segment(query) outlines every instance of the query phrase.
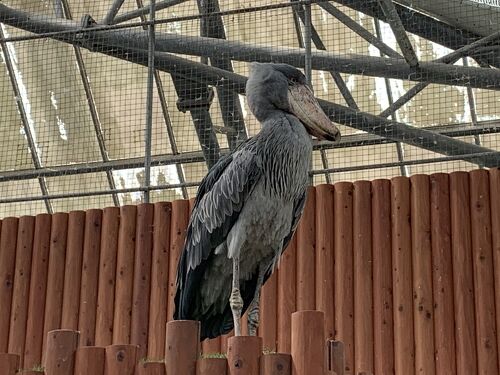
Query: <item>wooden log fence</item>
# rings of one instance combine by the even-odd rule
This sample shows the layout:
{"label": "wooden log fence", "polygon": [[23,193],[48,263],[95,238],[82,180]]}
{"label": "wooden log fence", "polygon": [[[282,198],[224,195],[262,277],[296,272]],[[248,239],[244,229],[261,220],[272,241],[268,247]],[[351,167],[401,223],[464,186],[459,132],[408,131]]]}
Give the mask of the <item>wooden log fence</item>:
{"label": "wooden log fence", "polygon": [[325,341],[321,334],[325,329],[324,312],[306,309],[292,314],[291,354],[281,353],[267,353],[262,351],[262,338],[257,336],[248,336],[232,337],[228,339],[228,353],[217,357],[203,357],[200,351],[199,334],[199,323],[194,321],[172,321],[167,324],[165,353],[163,359],[152,361],[138,358],[139,346],[130,344],[112,344],[104,347],[96,346],[83,346],[79,331],[64,329],[50,331],[47,335],[43,364],[28,369],[20,367],[20,355],[14,354],[0,353],[0,374],[5,375],[23,374],[56,375],[165,375],[171,374],[200,375],[308,375],[313,373],[317,375],[346,375],[344,344],[338,341]]}
{"label": "wooden log fence", "polygon": [[[79,375],[84,373],[162,375],[174,373],[190,375],[229,374],[298,374],[316,367],[325,374],[474,374],[499,374],[500,359],[500,169],[440,173],[371,181],[343,182],[310,188],[304,216],[275,273],[264,286],[261,295],[261,323],[258,332],[263,341],[248,341],[228,335],[198,344],[196,323],[170,322],[173,312],[177,261],[182,248],[192,202],[187,200],[15,218],[0,219],[0,354],[0,374],[9,374],[18,369],[35,372],[45,367],[45,373]],[[311,347],[299,343],[297,336],[304,338],[313,332]],[[314,353],[308,352],[320,342],[322,346]],[[179,336],[179,324],[188,324]],[[324,361],[312,356],[324,352]]]}

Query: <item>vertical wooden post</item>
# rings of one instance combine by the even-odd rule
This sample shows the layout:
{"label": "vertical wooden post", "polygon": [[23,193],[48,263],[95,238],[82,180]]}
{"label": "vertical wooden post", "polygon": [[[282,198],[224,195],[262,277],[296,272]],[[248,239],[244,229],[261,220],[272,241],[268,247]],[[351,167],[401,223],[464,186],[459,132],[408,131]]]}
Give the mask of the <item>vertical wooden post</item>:
{"label": "vertical wooden post", "polygon": [[471,238],[471,228],[469,202],[470,198],[469,177],[466,172],[454,172],[449,175],[450,189],[451,222],[454,292],[455,328],[457,371],[457,375],[477,375],[477,353],[475,335],[474,293]]}
{"label": "vertical wooden post", "polygon": [[40,214],[36,216],[34,238],[32,263],[31,268],[31,280],[30,285],[29,300],[24,357],[24,368],[30,368],[41,363],[42,357],[43,327],[40,323],[44,318],[46,294],[47,276],[49,256],[51,219],[51,215],[47,214]]}
{"label": "vertical wooden post", "polygon": [[16,254],[16,249],[18,222],[18,218],[3,218],[0,236],[0,298],[0,323],[0,352],[4,353],[8,351],[9,331],[10,317],[13,292],[15,272]]}
{"label": "vertical wooden post", "polygon": [[492,247],[489,184],[488,172],[484,170],[476,170],[469,173],[472,240],[472,251],[474,275],[474,287],[476,322],[476,337],[478,356],[478,374],[499,374],[498,365],[497,343],[495,319],[494,284]]}
{"label": "vertical wooden post", "polygon": [[499,350],[498,356],[500,368],[500,168],[493,168],[489,170],[490,194],[490,204],[492,231],[492,241],[493,259],[494,271],[495,293],[496,315],[497,349]]}
{"label": "vertical wooden post", "polygon": [[334,302],[332,296],[332,292],[334,285],[334,186],[327,184],[316,186],[316,205],[315,209],[316,233],[316,283],[316,309],[325,313],[325,332],[326,338],[333,338],[335,334],[334,329]]}
{"label": "vertical wooden post", "polygon": [[455,342],[453,296],[453,278],[451,244],[451,223],[449,197],[449,181],[448,174],[442,173],[437,173],[430,176],[431,186],[431,222],[433,286],[434,306],[434,328],[436,368],[436,375],[456,374]]}
{"label": "vertical wooden post", "polygon": [[14,375],[18,373],[20,361],[20,356],[16,354],[14,354],[0,353],[0,374],[5,375]]}
{"label": "vertical wooden post", "polygon": [[130,343],[131,316],[133,284],[134,266],[135,244],[136,239],[135,235],[136,223],[136,206],[121,206],[120,213],[120,222],[118,246],[116,273],[115,300],[113,324],[113,344],[126,344]]}
{"label": "vertical wooden post", "polygon": [[354,363],[354,292],[353,255],[353,184],[348,182],[335,183],[335,252],[334,256],[335,260],[334,275],[335,279],[334,284],[335,314],[335,339],[343,341],[345,345],[346,367],[346,371],[352,372]]}
{"label": "vertical wooden post", "polygon": [[172,211],[170,233],[170,247],[169,270],[168,298],[167,321],[173,319],[174,308],[175,306],[174,300],[176,291],[176,279],[178,262],[184,245],[187,225],[189,221],[189,200],[178,200],[173,202],[172,203]]}
{"label": "vertical wooden post", "polygon": [[354,183],[353,198],[353,248],[354,258],[353,262],[354,268],[354,345],[355,349],[354,368],[353,373],[363,370],[373,371],[374,367],[373,362],[373,300],[372,277],[372,249],[371,196],[371,184],[367,181],[358,181]]}
{"label": "vertical wooden post", "polygon": [[100,244],[101,240],[102,216],[102,211],[97,209],[93,209],[86,212],[84,242],[82,265],[79,318],[78,325],[80,333],[80,346],[91,346],[95,344],[95,330],[97,303],[97,293],[99,273]]}
{"label": "vertical wooden post", "polygon": [[101,250],[99,264],[99,285],[97,293],[97,313],[95,335],[95,344],[99,346],[106,346],[112,344],[113,332],[114,306],[115,294],[117,256],[120,220],[120,208],[116,207],[110,207],[103,210],[101,242],[100,246]]}
{"label": "vertical wooden post", "polygon": [[196,361],[199,355],[199,345],[200,325],[198,321],[178,320],[168,322],[166,329],[166,346],[165,357],[167,374],[175,374],[196,375]]}
{"label": "vertical wooden post", "polygon": [[75,366],[74,375],[104,375],[105,367],[105,347],[87,346],[84,347],[79,347],[76,352],[75,361]]}
{"label": "vertical wooden post", "polygon": [[390,220],[391,211],[390,190],[390,182],[387,180],[374,180],[372,183],[372,224],[373,268],[373,292],[374,324],[374,369],[376,374],[391,374],[394,370],[394,343],[392,277],[391,223]]}
{"label": "vertical wooden post", "polygon": [[74,367],[75,353],[77,349],[79,340],[79,333],[76,331],[62,329],[64,330],[53,330],[48,333],[43,366],[47,375],[73,375],[74,371]]}
{"label": "vertical wooden post", "polygon": [[141,359],[145,357],[147,353],[148,337],[150,289],[153,236],[154,205],[145,203],[138,206],[137,211],[137,220],[135,260],[134,273],[132,314],[131,323],[131,343],[138,346],[138,357]]}
{"label": "vertical wooden post", "polygon": [[277,353],[272,353],[261,356],[260,365],[260,375],[292,375],[291,355],[287,354]]}
{"label": "vertical wooden post", "polygon": [[276,351],[277,347],[277,289],[278,269],[276,269],[273,274],[266,283],[262,289],[261,293],[260,314],[260,318],[259,334],[263,340],[263,348],[269,350]]}
{"label": "vertical wooden post", "polygon": [[323,312],[317,311],[298,311],[292,315],[292,348],[291,352],[292,358],[292,374],[297,375],[324,374],[325,370],[325,351],[324,328],[324,316]]}
{"label": "vertical wooden post", "polygon": [[297,287],[296,278],[296,255],[297,249],[295,235],[290,242],[287,248],[282,255],[280,262],[278,278],[278,299],[277,308],[278,320],[277,325],[278,351],[288,353],[291,351],[291,314],[296,311],[296,291]]}
{"label": "vertical wooden post", "polygon": [[168,298],[169,268],[169,256],[171,217],[172,205],[168,202],[163,203],[155,203],[154,208],[154,222],[151,285],[149,320],[148,349],[148,357],[155,359],[163,358],[165,351],[165,340]]}
{"label": "vertical wooden post", "polygon": [[228,375],[259,375],[259,369],[260,359],[262,352],[262,339],[257,336],[237,336],[229,338],[228,343],[228,352],[227,356],[228,370],[229,368]]}
{"label": "vertical wooden post", "polygon": [[[50,237],[50,244],[47,283],[47,288],[43,329],[43,338],[46,338],[49,331],[60,328],[61,324],[63,305],[64,277],[65,277],[65,264],[67,240],[68,222],[68,213],[57,213],[52,215],[52,221]],[[45,348],[46,340],[43,339],[42,361],[45,354]]]}
{"label": "vertical wooden post", "polygon": [[340,341],[335,341],[333,340],[328,343],[330,344],[328,349],[329,351],[329,366],[330,366],[329,370],[332,371],[337,375],[343,375],[346,373],[345,368],[346,368],[345,361],[345,350],[344,343]]}
{"label": "vertical wooden post", "polygon": [[[26,301],[29,295],[32,253],[35,218],[31,216],[24,216],[19,219],[17,238],[14,285],[12,299],[10,321],[8,352],[15,354],[24,355],[24,350],[28,305]],[[23,366],[23,358],[21,357],[20,365]]]}
{"label": "vertical wooden post", "polygon": [[309,186],[304,211],[299,223],[297,230],[297,295],[297,310],[307,310],[315,308],[315,243],[315,188]]}
{"label": "vertical wooden post", "polygon": [[415,372],[425,374],[431,374],[435,373],[434,347],[434,312],[432,290],[432,252],[430,233],[431,233],[429,176],[423,175],[415,175],[410,178],[411,184],[411,208],[412,242],[413,279],[414,313],[415,351]]}
{"label": "vertical wooden post", "polygon": [[411,375],[415,373],[415,358],[413,324],[413,297],[411,241],[411,217],[410,180],[406,177],[396,177],[391,180],[391,205],[392,255],[393,300],[394,304],[394,350],[395,356],[394,361],[396,374],[406,374]]}
{"label": "vertical wooden post", "polygon": [[137,368],[137,375],[166,375],[165,364],[166,363],[160,362],[140,362]]}
{"label": "vertical wooden post", "polygon": [[134,375],[136,369],[137,363],[137,346],[129,344],[123,345],[116,344],[105,347],[105,375]]}
{"label": "vertical wooden post", "polygon": [[197,361],[197,370],[196,375],[210,375],[214,374],[221,375],[227,375],[227,358],[202,358]]}
{"label": "vertical wooden post", "polygon": [[85,211],[73,211],[69,213],[68,224],[67,247],[66,251],[65,264],[64,283],[61,328],[77,330],[78,326],[81,278],[83,250],[85,223]]}

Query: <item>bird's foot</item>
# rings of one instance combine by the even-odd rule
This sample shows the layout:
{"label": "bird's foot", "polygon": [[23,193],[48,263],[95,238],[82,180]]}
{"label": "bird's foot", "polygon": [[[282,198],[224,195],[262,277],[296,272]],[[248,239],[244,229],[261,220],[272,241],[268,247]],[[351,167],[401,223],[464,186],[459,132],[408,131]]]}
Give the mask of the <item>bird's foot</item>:
{"label": "bird's foot", "polygon": [[243,307],[243,300],[240,293],[239,289],[233,288],[229,301],[233,316],[235,336],[241,336],[241,314]]}
{"label": "bird's foot", "polygon": [[255,304],[250,310],[248,314],[248,318],[247,322],[248,326],[248,332],[250,336],[256,336],[257,334],[257,329],[259,325],[260,317],[259,308],[258,304]]}

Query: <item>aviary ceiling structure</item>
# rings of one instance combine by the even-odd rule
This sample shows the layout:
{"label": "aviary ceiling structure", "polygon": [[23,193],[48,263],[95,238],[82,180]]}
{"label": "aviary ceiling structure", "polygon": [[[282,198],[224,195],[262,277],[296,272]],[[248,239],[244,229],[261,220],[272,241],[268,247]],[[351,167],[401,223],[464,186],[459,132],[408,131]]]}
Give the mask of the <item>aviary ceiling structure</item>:
{"label": "aviary ceiling structure", "polygon": [[[280,1],[170,0],[156,1],[153,13],[148,2],[137,0],[118,0],[101,2],[68,0],[42,1],[17,0],[0,2],[0,216],[17,215],[193,197],[200,180],[217,158],[260,130],[246,106],[244,87],[250,61],[281,61],[304,69],[331,120],[340,126],[344,136],[340,146],[316,141],[311,175],[314,183],[391,177],[412,174],[500,166],[498,135],[500,112],[500,45],[500,7],[496,1],[372,1],[350,0],[326,1]],[[154,26],[154,43],[148,38]]]}

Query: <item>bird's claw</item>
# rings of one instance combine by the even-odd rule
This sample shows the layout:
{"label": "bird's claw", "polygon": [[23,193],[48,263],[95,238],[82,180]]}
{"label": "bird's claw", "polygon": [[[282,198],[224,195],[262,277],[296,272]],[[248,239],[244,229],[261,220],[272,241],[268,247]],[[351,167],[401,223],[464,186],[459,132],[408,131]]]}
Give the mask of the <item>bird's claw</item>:
{"label": "bird's claw", "polygon": [[247,322],[248,326],[248,334],[251,336],[256,336],[259,323],[260,319],[259,308],[257,304],[252,307],[248,314],[248,318]]}
{"label": "bird's claw", "polygon": [[241,312],[243,308],[243,300],[240,293],[239,289],[233,288],[229,301],[233,316],[234,324],[235,336],[241,336]]}

